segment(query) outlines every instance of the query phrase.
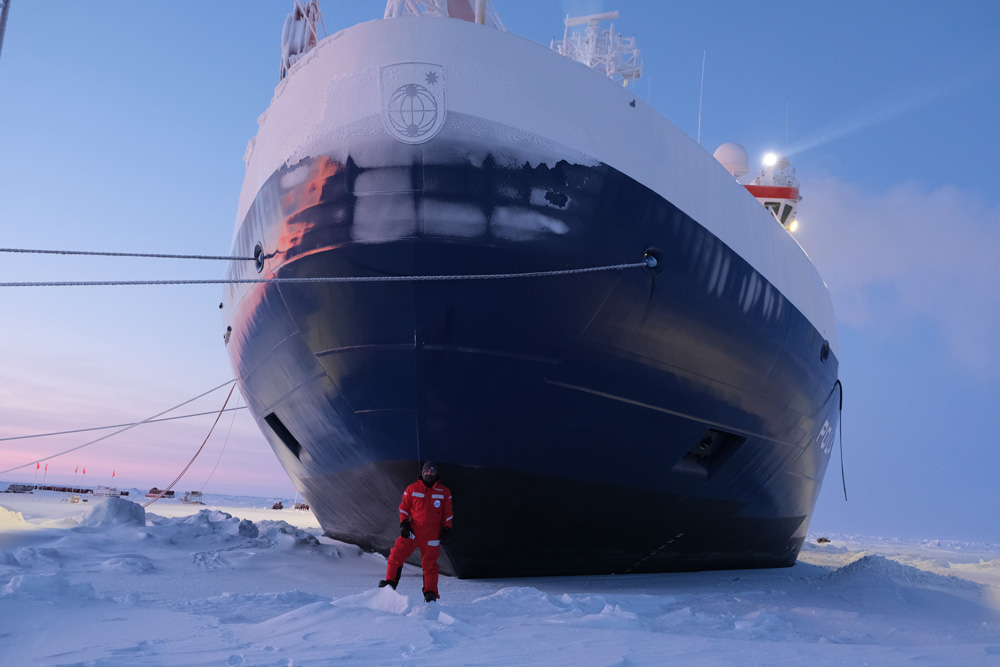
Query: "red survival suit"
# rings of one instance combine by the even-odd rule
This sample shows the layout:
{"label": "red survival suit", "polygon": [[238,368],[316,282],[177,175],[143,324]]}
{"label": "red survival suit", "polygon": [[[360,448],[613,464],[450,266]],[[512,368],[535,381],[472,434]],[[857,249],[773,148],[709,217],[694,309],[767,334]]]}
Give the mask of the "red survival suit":
{"label": "red survival suit", "polygon": [[392,548],[388,561],[386,580],[398,584],[403,564],[415,549],[419,548],[421,553],[421,565],[423,570],[424,592],[431,592],[438,598],[438,583],[439,567],[436,562],[440,552],[440,540],[442,528],[451,529],[453,520],[452,495],[449,489],[436,480],[430,487],[421,479],[411,484],[405,489],[399,506],[400,522],[408,521],[412,531],[410,538],[398,537]]}

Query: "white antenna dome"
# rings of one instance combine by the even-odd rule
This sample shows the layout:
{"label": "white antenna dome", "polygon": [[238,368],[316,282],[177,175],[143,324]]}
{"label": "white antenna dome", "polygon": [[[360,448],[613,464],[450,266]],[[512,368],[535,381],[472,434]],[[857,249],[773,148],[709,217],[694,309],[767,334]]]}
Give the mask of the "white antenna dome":
{"label": "white antenna dome", "polygon": [[730,142],[722,145],[714,152],[714,157],[734,178],[738,178],[744,175],[749,171],[748,164],[748,154],[745,148],[741,144]]}

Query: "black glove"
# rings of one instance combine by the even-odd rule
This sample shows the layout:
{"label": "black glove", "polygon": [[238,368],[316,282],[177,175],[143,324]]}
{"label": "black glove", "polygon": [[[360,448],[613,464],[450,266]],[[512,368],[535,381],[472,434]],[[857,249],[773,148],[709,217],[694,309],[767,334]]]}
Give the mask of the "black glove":
{"label": "black glove", "polygon": [[402,538],[407,539],[411,537],[412,530],[409,520],[405,520],[400,523],[400,534]]}
{"label": "black glove", "polygon": [[446,543],[450,538],[452,530],[450,527],[444,526],[441,530],[439,539],[441,544]]}

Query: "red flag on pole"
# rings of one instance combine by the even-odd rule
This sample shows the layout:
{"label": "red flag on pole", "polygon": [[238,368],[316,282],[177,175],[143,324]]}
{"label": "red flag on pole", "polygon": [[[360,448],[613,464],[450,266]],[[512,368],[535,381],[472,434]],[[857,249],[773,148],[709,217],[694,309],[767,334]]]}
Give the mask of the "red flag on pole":
{"label": "red flag on pole", "polygon": [[36,462],[36,470],[40,469],[40,463],[38,462]]}
{"label": "red flag on pole", "polygon": [[83,474],[85,475],[86,474],[86,470],[84,466],[82,473]]}
{"label": "red flag on pole", "polygon": [[44,469],[47,473],[48,464],[49,463],[47,463]]}
{"label": "red flag on pole", "polygon": [[74,472],[76,475],[79,471],[79,465],[77,465]]}
{"label": "red flag on pole", "polygon": [[115,471],[113,468],[113,472],[112,476],[114,479],[115,475]]}

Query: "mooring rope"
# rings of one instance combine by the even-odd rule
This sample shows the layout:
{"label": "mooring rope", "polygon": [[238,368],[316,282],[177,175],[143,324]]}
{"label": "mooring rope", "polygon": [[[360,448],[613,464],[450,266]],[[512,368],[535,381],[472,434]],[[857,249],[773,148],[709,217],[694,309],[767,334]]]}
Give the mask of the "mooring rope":
{"label": "mooring rope", "polygon": [[[149,424],[184,419],[214,414],[217,411],[210,411],[157,419],[151,419],[140,422],[136,422],[103,426],[54,432],[0,438],[0,442],[55,436],[111,429],[127,426],[137,426],[143,424]],[[226,412],[247,409],[247,406],[239,406],[232,408],[227,408]]]}
{"label": "mooring rope", "polygon": [[203,442],[194,455],[188,463],[171,483],[157,495],[143,505],[144,508],[163,497],[184,475],[194,462],[203,449],[222,415],[235,388],[235,383],[226,398],[222,408],[218,413],[214,422]]}
{"label": "mooring rope", "polygon": [[836,382],[836,384],[840,389],[840,399],[839,408],[840,418],[838,426],[838,433],[840,441],[840,458],[843,490],[845,501],[846,503],[848,500],[846,485],[846,477],[844,463],[843,438],[843,398],[844,388],[839,378]]}
{"label": "mooring rope", "polygon": [[224,256],[196,255],[162,254],[146,253],[136,253],[88,251],[52,250],[34,249],[0,248],[0,253],[47,254],[90,256],[131,257],[156,258],[179,259],[220,260],[241,260],[254,261],[254,257]]}
{"label": "mooring rope", "polygon": [[147,423],[161,416],[203,397],[225,386],[236,382],[236,379],[232,379],[218,386],[148,418],[106,435],[91,441],[51,455],[0,471],[0,475],[4,474],[56,458],[91,445],[119,434],[143,424]]}
{"label": "mooring rope", "polygon": [[328,277],[237,279],[104,281],[36,282],[8,282],[0,283],[0,287],[56,287],[101,286],[178,285],[289,283],[346,283],[478,280],[511,279],[568,275],[644,267],[650,267],[649,261],[572,269],[494,274],[433,275]]}
{"label": "mooring rope", "polygon": [[[235,421],[236,416],[234,411],[228,430],[218,457],[212,470],[208,477],[198,491],[202,492],[211,480],[220,464],[223,455],[228,444]],[[237,402],[237,407],[239,407],[240,395],[238,395]],[[224,408],[222,412],[233,410]]]}

